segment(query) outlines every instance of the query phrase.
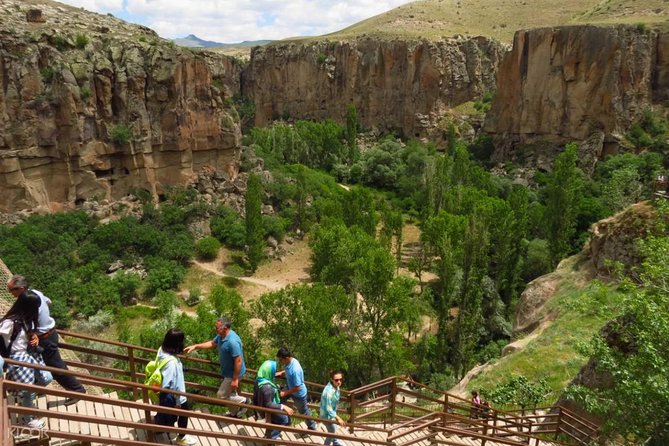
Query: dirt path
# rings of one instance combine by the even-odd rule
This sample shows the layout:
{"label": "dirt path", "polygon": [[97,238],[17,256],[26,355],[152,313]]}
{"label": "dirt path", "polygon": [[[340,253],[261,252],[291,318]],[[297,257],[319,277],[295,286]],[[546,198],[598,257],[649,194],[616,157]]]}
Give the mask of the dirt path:
{"label": "dirt path", "polygon": [[282,288],[286,285],[281,283],[277,280],[263,279],[252,277],[238,277],[227,274],[219,270],[218,269],[213,262],[207,263],[201,262],[193,259],[193,264],[214,274],[221,277],[234,277],[239,280],[245,282],[265,287],[272,291],[277,290]]}

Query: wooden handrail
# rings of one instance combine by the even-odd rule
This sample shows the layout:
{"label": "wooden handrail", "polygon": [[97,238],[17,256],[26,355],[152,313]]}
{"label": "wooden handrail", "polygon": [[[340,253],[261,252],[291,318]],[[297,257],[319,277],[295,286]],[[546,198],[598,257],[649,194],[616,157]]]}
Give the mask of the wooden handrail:
{"label": "wooden handrail", "polygon": [[[447,427],[451,420],[464,420],[469,425],[477,424],[471,420],[449,412],[454,409],[460,411],[470,410],[472,406],[468,400],[402,377],[390,377],[347,391],[342,388],[341,411],[347,410],[349,414],[349,427],[352,433],[357,429],[365,429],[371,427],[369,423],[364,424],[355,422],[383,413],[388,413],[415,425],[416,420],[415,411],[431,411],[428,406],[436,404],[440,407],[433,413],[442,415],[445,425],[434,427],[439,430]],[[106,373],[115,377],[108,378],[58,369],[54,371],[61,374],[69,373],[86,383],[131,391],[136,398],[149,390],[142,384],[144,375],[142,365],[150,361],[157,350],[120,342],[109,341],[86,335],[65,331],[59,331],[61,335],[109,345],[125,350],[126,354],[119,352],[108,352],[64,342],[59,345],[63,348],[125,362],[130,370],[88,364],[76,361],[67,361],[69,365],[98,373]],[[561,426],[558,421],[551,423],[547,422],[535,423],[539,418],[560,417],[555,414],[520,416],[512,412],[493,410],[487,417],[496,420],[490,438],[499,438],[504,435],[531,437],[532,426],[555,426],[555,428],[542,430],[542,433],[561,433],[570,425],[580,425],[592,427],[592,425],[562,408],[565,419],[574,417],[574,422]],[[220,379],[218,372],[219,365],[216,361],[181,355],[182,360],[197,366],[186,370],[191,375]],[[221,399],[188,393],[188,398],[209,404],[253,408],[251,406],[226,400],[223,405]],[[215,391],[216,387],[195,383],[188,383],[187,388],[209,392]],[[371,393],[385,387],[388,393],[360,402]],[[399,402],[398,395],[405,395],[418,399],[415,404]],[[255,369],[248,369],[249,373],[243,382],[246,387],[255,381],[248,376],[256,373]],[[396,385],[400,383],[408,383],[420,390],[410,389]],[[308,381],[307,385],[315,389],[319,389],[325,386]],[[372,407],[373,403],[387,401],[388,404],[380,408]],[[468,434],[485,442],[486,438],[474,432]],[[374,426],[373,430],[385,431],[392,435],[393,429],[388,430]],[[295,414],[294,417],[300,419],[319,419]],[[409,409],[409,414],[397,409],[402,407]],[[396,439],[401,439],[403,435],[397,435]],[[517,431],[506,429],[514,427]],[[587,431],[592,429],[585,428],[580,430]],[[388,418],[384,416],[384,425]],[[262,409],[268,413],[272,410]],[[309,394],[319,394],[313,391]],[[422,392],[433,393],[427,395]]]}

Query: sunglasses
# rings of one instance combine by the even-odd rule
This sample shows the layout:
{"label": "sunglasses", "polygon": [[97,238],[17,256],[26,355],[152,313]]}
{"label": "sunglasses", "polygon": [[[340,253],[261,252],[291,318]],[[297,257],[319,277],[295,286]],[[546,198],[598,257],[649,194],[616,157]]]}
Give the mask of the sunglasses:
{"label": "sunglasses", "polygon": [[9,290],[12,291],[16,291],[22,289],[22,287],[10,287]]}
{"label": "sunglasses", "polygon": [[342,382],[343,380],[343,378],[339,378],[341,379],[333,379],[334,382]]}

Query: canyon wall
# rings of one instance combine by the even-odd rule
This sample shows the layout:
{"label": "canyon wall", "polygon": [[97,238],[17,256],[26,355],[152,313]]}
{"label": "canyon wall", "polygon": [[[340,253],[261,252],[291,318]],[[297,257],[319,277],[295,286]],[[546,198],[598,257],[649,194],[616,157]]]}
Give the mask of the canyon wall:
{"label": "canyon wall", "polygon": [[669,35],[651,31],[641,26],[619,26],[606,27],[588,26],[572,26],[519,31],[515,34],[512,52],[508,53],[499,66],[496,93],[491,109],[487,115],[484,130],[493,136],[496,147],[495,158],[500,161],[519,158],[523,160],[539,156],[542,149],[552,151],[557,147],[573,141],[580,143],[586,159],[596,160],[608,154],[617,152],[625,132],[653,104],[669,99]]}
{"label": "canyon wall", "polygon": [[407,137],[429,136],[448,109],[468,101],[480,98],[482,94],[494,88],[497,66],[508,47],[488,38],[455,38],[438,41],[416,40],[381,40],[362,37],[356,40],[336,42],[329,41],[278,43],[253,49],[249,67],[243,73],[242,92],[255,106],[255,125],[262,126],[275,119],[319,119],[331,118],[344,123],[348,105],[355,105],[362,128],[376,128],[382,131],[396,131]]}
{"label": "canyon wall", "polygon": [[237,170],[241,135],[238,117],[231,104],[231,96],[239,91],[240,66],[230,58],[176,48],[149,29],[49,1],[28,4],[17,0],[6,0],[0,7],[0,108],[0,212],[32,208],[54,210],[70,208],[88,198],[117,199],[136,189],[146,189],[157,197],[170,185],[186,184],[201,168],[214,168],[233,178]]}

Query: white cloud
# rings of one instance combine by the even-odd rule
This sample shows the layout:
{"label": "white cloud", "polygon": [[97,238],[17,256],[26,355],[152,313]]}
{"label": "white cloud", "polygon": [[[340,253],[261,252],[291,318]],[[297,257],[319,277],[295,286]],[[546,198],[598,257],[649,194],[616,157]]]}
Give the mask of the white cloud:
{"label": "white cloud", "polygon": [[223,42],[236,42],[246,40],[275,39],[304,35],[319,35],[333,32],[411,1],[408,0],[230,0],[60,0],[66,3],[102,13],[112,12],[116,16],[149,26],[165,38],[181,37],[190,34],[194,34],[203,39]]}

